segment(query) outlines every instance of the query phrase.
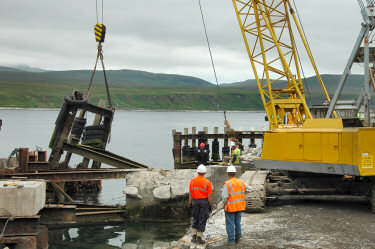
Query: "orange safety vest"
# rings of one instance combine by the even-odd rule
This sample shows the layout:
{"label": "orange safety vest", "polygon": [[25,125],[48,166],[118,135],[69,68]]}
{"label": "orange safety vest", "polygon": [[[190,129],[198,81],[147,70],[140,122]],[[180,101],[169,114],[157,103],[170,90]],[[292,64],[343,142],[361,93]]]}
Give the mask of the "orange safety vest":
{"label": "orange safety vest", "polygon": [[192,194],[192,198],[194,199],[198,199],[207,198],[208,196],[208,190],[207,192],[208,185],[210,182],[209,180],[201,176],[197,176],[192,179],[190,183],[190,191]]}
{"label": "orange safety vest", "polygon": [[245,191],[246,189],[244,181],[242,179],[232,178],[232,179],[225,182],[225,184],[228,189],[229,196],[225,205],[225,211],[228,212],[233,212],[244,211],[246,207],[245,198]]}

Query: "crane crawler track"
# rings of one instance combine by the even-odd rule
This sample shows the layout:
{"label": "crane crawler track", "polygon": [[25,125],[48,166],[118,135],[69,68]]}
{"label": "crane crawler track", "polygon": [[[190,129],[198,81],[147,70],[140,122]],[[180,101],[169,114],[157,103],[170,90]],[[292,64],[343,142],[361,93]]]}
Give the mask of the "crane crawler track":
{"label": "crane crawler track", "polygon": [[246,209],[245,211],[249,213],[256,213],[263,212],[265,211],[266,197],[266,179],[269,172],[270,171],[263,170],[259,170],[257,171],[247,171],[240,177],[254,190],[251,192],[246,194],[245,198],[246,202]]}

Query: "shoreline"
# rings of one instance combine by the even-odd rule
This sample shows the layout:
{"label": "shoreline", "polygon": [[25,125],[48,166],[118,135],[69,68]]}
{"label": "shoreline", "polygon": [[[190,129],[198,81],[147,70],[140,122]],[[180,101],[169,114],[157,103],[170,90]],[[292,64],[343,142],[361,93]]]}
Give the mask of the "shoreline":
{"label": "shoreline", "polygon": [[[222,110],[218,111],[212,110],[176,110],[162,109],[158,110],[146,109],[128,109],[118,108],[120,109],[115,109],[115,111],[128,112],[198,112],[215,113],[219,113],[223,112]],[[37,108],[17,107],[0,107],[0,111],[3,110],[17,110],[38,111],[57,111],[61,109],[59,108]],[[260,110],[252,111],[228,110],[225,112],[240,113],[264,113],[264,111]]]}

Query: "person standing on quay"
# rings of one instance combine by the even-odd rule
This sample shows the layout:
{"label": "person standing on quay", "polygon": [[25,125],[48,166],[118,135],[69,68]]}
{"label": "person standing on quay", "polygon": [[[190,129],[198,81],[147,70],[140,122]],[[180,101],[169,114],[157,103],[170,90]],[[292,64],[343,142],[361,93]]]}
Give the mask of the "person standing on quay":
{"label": "person standing on quay", "polygon": [[209,212],[213,205],[212,198],[212,183],[207,179],[204,176],[206,172],[206,166],[200,164],[197,169],[198,176],[193,178],[190,182],[189,189],[189,206],[192,206],[192,214],[193,218],[192,231],[192,242],[202,244],[206,242],[202,239],[203,233],[205,230],[207,220],[209,216]]}
{"label": "person standing on quay", "polygon": [[236,172],[235,166],[230,165],[227,169],[228,178],[229,180],[224,182],[224,186],[222,192],[222,199],[225,204],[224,210],[225,212],[226,229],[228,237],[228,243],[238,243],[242,235],[241,228],[241,213],[245,210],[246,206],[245,197],[245,192],[251,192],[252,188],[241,179],[235,178]]}

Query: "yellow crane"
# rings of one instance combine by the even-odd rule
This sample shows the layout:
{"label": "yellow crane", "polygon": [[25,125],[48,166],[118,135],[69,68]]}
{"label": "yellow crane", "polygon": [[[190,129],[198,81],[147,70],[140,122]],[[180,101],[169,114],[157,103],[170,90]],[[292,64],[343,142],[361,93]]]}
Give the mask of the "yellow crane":
{"label": "yellow crane", "polygon": [[[250,61],[270,125],[269,131],[265,132],[262,155],[261,159],[255,161],[256,168],[287,171],[289,176],[297,175],[317,181],[318,174],[325,179],[331,179],[331,185],[336,182],[337,192],[348,194],[353,194],[354,190],[366,186],[360,195],[373,196],[373,207],[375,204],[375,167],[373,158],[375,154],[375,129],[370,127],[344,127],[342,120],[334,110],[332,118],[319,119],[313,117],[306,102],[304,89],[301,77],[301,68],[296,47],[296,38],[300,39],[313,67],[327,101],[331,101],[330,97],[320,76],[304,34],[289,0],[232,0]],[[352,187],[346,192],[341,188],[343,179]],[[294,37],[293,30],[297,30],[298,36]],[[320,188],[329,187],[322,182]]]}

